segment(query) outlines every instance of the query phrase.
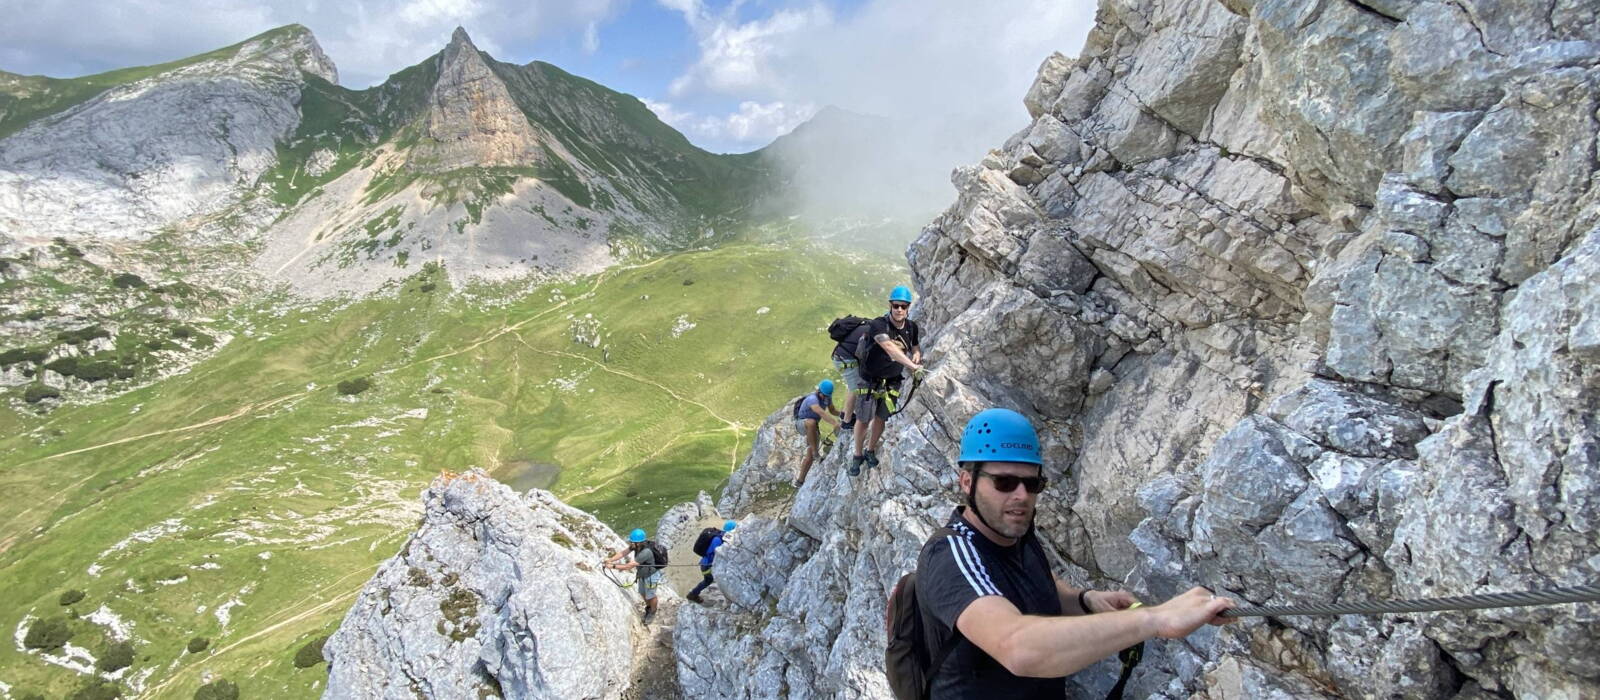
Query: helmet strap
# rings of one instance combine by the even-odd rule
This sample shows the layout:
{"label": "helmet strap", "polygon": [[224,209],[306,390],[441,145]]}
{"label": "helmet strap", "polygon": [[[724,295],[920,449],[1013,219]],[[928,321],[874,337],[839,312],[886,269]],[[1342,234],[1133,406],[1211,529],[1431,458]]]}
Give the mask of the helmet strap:
{"label": "helmet strap", "polygon": [[[968,508],[986,528],[997,535],[1001,535],[999,530],[989,523],[982,513],[976,502],[975,494],[977,485],[980,475],[981,467],[976,467],[970,470],[972,475],[971,484],[967,493],[967,504]],[[1028,532],[1033,530],[1033,521],[1029,522]],[[1043,468],[1041,464],[1040,474],[1043,475]],[[1037,518],[1037,511],[1033,517]],[[983,463],[979,462],[975,464],[981,465]]]}
{"label": "helmet strap", "polygon": [[980,469],[975,468],[971,470],[972,477],[971,482],[967,496],[967,505],[970,510],[987,529],[999,535],[999,531],[985,519],[981,511],[976,503],[975,496],[976,489],[980,475]]}

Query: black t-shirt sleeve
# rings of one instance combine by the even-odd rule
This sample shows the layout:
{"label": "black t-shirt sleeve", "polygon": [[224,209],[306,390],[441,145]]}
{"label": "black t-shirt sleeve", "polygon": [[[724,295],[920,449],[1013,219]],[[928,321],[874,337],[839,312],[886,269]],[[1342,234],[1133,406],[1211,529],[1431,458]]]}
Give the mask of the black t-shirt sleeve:
{"label": "black t-shirt sleeve", "polygon": [[960,615],[975,600],[986,595],[1001,595],[983,567],[973,546],[959,535],[951,535],[934,540],[929,544],[920,562],[916,586],[918,603],[932,617],[953,630]]}
{"label": "black t-shirt sleeve", "polygon": [[886,317],[876,317],[870,323],[869,335],[875,343],[879,335],[889,335],[893,338],[893,334],[890,331],[890,323]]}

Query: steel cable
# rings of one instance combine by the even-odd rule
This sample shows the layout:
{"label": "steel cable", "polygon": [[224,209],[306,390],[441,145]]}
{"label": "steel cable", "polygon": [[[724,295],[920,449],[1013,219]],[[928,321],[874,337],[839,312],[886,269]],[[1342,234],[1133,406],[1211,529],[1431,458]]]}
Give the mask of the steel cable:
{"label": "steel cable", "polygon": [[1600,584],[1547,589],[1462,596],[1343,604],[1279,606],[1245,606],[1232,608],[1221,613],[1223,617],[1371,614],[1383,614],[1465,610],[1588,602],[1600,602]]}

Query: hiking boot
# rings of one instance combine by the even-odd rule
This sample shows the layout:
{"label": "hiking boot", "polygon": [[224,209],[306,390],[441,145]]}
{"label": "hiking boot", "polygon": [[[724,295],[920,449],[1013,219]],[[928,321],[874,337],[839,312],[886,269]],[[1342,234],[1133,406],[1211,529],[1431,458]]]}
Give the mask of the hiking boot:
{"label": "hiking boot", "polygon": [[839,428],[839,432],[843,433],[852,431],[855,425],[855,421],[853,418],[851,421],[845,422],[841,422]]}
{"label": "hiking boot", "polygon": [[874,451],[870,450],[865,452],[864,457],[865,462],[868,468],[876,468],[879,464],[879,460]]}
{"label": "hiking boot", "polygon": [[642,625],[648,626],[652,622],[655,615],[655,611],[648,611],[643,614],[642,619]]}
{"label": "hiking boot", "polygon": [[686,599],[697,604],[704,604],[703,599],[697,594],[689,594]]}
{"label": "hiking boot", "polygon": [[851,463],[847,471],[847,475],[854,477],[860,474],[861,465],[864,463],[865,459],[864,455],[857,455],[852,458]]}

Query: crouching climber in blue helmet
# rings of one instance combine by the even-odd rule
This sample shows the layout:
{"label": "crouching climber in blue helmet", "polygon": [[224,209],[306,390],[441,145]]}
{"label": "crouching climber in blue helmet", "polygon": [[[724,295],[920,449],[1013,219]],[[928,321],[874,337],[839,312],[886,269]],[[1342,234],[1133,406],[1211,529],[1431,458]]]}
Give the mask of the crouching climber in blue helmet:
{"label": "crouching climber in blue helmet", "polygon": [[819,436],[819,420],[825,420],[832,424],[836,431],[840,429],[839,412],[833,406],[832,397],[836,387],[831,380],[823,379],[814,391],[797,400],[794,406],[794,424],[797,431],[804,437],[807,447],[798,475],[791,484],[797,488],[803,484],[811,466],[818,454]]}
{"label": "crouching climber in blue helmet", "polygon": [[[636,570],[636,584],[646,607],[642,617],[642,624],[649,625],[657,611],[657,589],[664,579],[664,568],[668,563],[666,548],[661,544],[647,538],[644,529],[635,529],[630,532],[627,545],[605,560],[604,567],[620,570]],[[634,561],[625,563],[618,563],[631,552]]]}
{"label": "crouching climber in blue helmet", "polygon": [[694,550],[697,554],[701,554],[700,568],[703,578],[686,596],[688,600],[700,604],[704,603],[700,595],[705,589],[714,583],[713,570],[717,549],[722,546],[729,535],[735,530],[737,523],[733,520],[726,520],[720,529],[714,528],[705,528],[695,543]]}
{"label": "crouching climber in blue helmet", "polygon": [[1061,698],[1065,692],[1065,677],[1117,652],[1155,637],[1180,639],[1204,625],[1229,622],[1217,615],[1234,604],[1197,587],[1159,606],[1141,607],[1129,592],[1078,589],[1055,577],[1034,529],[1035,505],[1047,484],[1038,435],[1029,420],[1013,410],[996,408],[983,411],[967,422],[961,441],[959,482],[965,502],[922,547],[913,586],[927,658],[943,661],[926,673],[932,698]]}
{"label": "crouching climber in blue helmet", "polygon": [[909,287],[902,285],[892,289],[888,300],[889,310],[886,315],[872,320],[858,355],[859,364],[857,369],[862,385],[857,394],[853,435],[854,451],[848,473],[852,476],[858,475],[862,466],[876,467],[879,462],[877,451],[887,417],[897,411],[895,404],[899,397],[904,371],[922,372],[919,326],[908,317],[913,295]]}

